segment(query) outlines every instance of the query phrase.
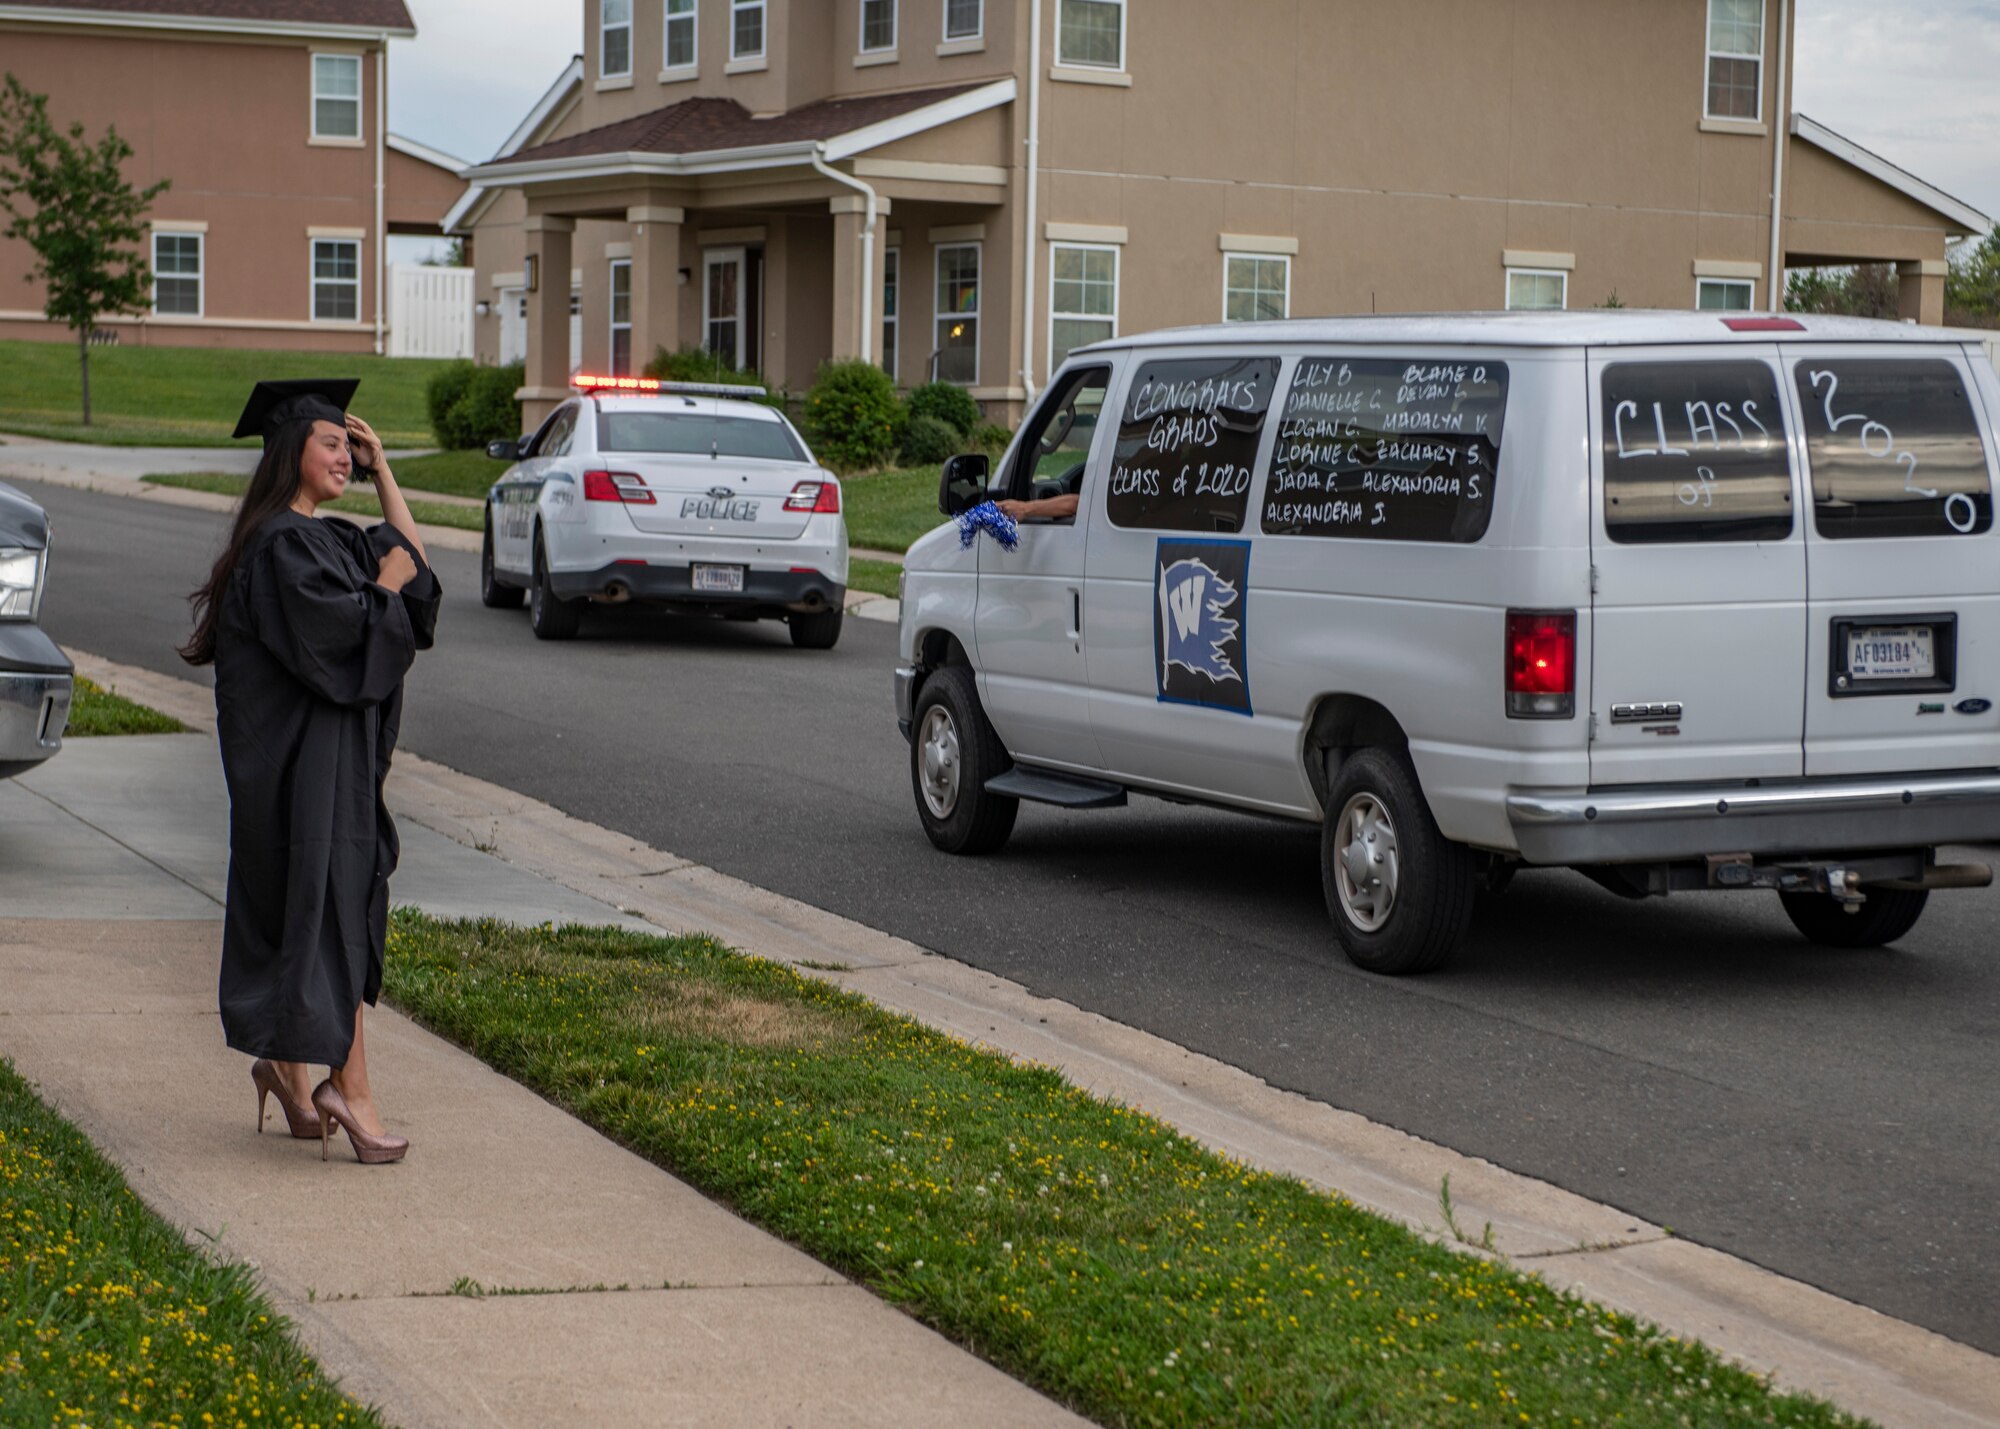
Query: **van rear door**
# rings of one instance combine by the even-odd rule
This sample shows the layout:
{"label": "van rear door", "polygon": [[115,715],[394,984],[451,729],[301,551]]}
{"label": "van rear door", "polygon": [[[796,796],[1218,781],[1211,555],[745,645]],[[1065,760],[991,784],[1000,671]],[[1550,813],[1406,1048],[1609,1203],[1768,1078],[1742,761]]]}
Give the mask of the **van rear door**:
{"label": "van rear door", "polygon": [[2000,766],[2000,557],[1994,540],[1992,494],[1995,453],[1988,417],[1966,352],[1953,344],[1787,345],[1784,361],[1798,404],[1811,484],[1804,772],[1817,777]]}
{"label": "van rear door", "polygon": [[1802,772],[1806,626],[1806,547],[1776,346],[1594,349],[1589,360],[1593,423],[1590,774],[1592,786],[1797,778]]}

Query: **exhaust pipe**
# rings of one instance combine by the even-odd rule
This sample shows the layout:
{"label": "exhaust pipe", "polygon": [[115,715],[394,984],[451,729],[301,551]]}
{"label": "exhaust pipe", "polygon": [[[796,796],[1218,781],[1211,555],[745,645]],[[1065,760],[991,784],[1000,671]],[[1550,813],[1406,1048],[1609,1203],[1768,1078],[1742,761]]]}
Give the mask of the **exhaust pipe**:
{"label": "exhaust pipe", "polygon": [[605,604],[621,604],[631,601],[631,591],[629,586],[624,580],[613,580],[606,585],[599,598]]}
{"label": "exhaust pipe", "polygon": [[1984,864],[1933,865],[1917,878],[1886,880],[1869,884],[1863,887],[1903,891],[1986,888],[1993,883],[1993,869]]}

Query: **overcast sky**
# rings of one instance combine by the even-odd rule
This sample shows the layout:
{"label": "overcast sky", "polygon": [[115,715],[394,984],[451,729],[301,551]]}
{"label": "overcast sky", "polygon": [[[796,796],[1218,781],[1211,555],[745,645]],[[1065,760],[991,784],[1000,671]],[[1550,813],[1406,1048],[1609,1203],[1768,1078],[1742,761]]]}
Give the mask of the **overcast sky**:
{"label": "overcast sky", "polygon": [[[1795,108],[1990,216],[2000,216],[2000,0],[1797,0]],[[420,32],[416,41],[396,42],[392,56],[391,128],[397,132],[470,161],[489,158],[580,48],[583,5],[576,0],[407,0]]]}

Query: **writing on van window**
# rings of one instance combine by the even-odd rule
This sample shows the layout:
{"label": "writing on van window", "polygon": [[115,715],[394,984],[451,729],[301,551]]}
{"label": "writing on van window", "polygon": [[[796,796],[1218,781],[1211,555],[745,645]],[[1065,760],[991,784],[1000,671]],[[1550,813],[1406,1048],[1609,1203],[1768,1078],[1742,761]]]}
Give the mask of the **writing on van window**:
{"label": "writing on van window", "polygon": [[1482,538],[1489,520],[1507,398],[1508,370],[1504,363],[1355,357],[1301,359],[1295,370],[1279,426],[1261,513],[1263,529],[1272,534],[1355,537],[1397,540],[1472,542]]}
{"label": "writing on van window", "polygon": [[1280,366],[1275,358],[1221,356],[1151,362],[1138,370],[1129,389],[1106,494],[1109,519],[1119,526],[1228,533],[1242,530],[1255,457]]}
{"label": "writing on van window", "polygon": [[1963,381],[1952,363],[1939,359],[1801,361],[1794,369],[1805,421],[1813,479],[1816,526],[1827,536],[1971,534],[1991,527],[1991,501],[1985,457]]}
{"label": "writing on van window", "polygon": [[1605,527],[1612,540],[1632,544],[1706,541],[1783,539],[1791,530],[1791,477],[1776,377],[1763,361],[1618,362],[1606,368],[1602,382]]}

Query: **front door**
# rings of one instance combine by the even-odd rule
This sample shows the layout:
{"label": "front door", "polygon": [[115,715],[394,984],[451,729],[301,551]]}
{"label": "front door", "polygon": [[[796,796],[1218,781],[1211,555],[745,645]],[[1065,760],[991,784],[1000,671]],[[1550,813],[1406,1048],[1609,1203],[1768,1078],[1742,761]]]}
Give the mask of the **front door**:
{"label": "front door", "polygon": [[739,247],[706,250],[704,254],[703,345],[710,353],[727,361],[732,368],[743,368],[747,360],[746,325],[747,304],[745,287],[746,251]]}
{"label": "front door", "polygon": [[1627,349],[1594,352],[1588,364],[1593,429],[1590,780],[1594,787],[1698,781],[1726,783],[1797,777],[1803,772],[1803,692],[1806,679],[1806,544],[1795,441],[1787,421],[1776,347],[1731,346],[1725,350]]}

